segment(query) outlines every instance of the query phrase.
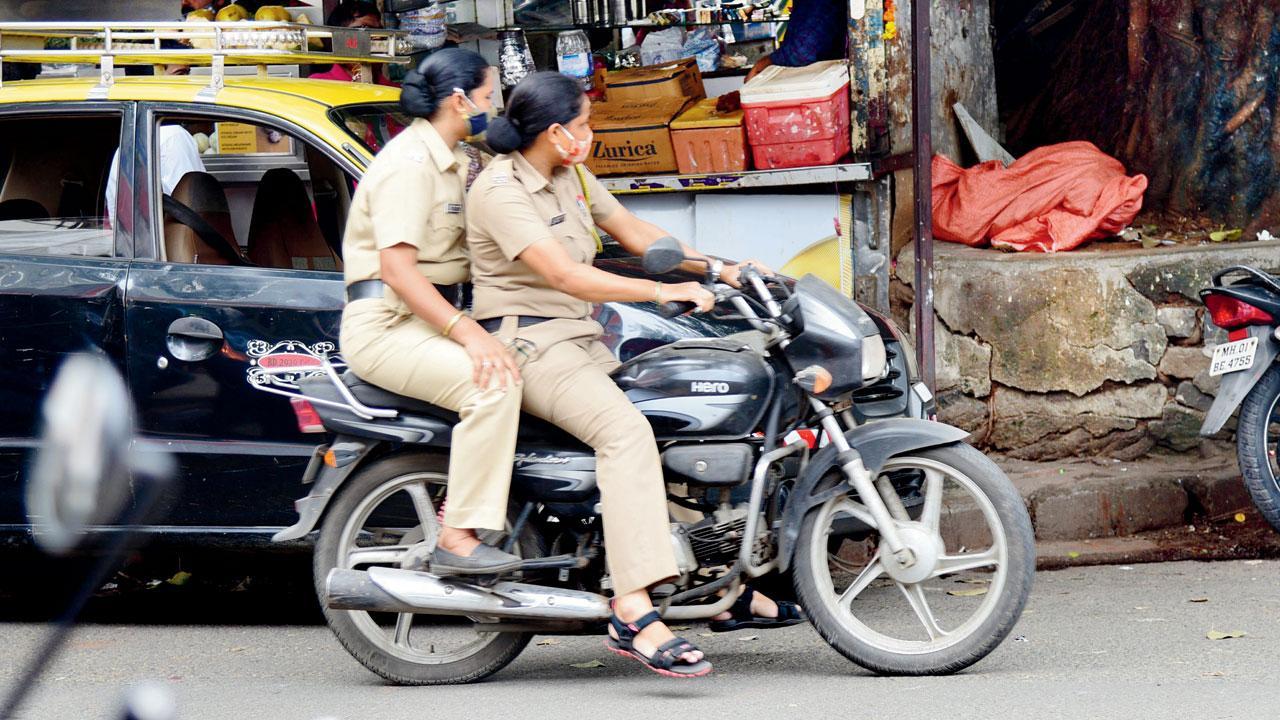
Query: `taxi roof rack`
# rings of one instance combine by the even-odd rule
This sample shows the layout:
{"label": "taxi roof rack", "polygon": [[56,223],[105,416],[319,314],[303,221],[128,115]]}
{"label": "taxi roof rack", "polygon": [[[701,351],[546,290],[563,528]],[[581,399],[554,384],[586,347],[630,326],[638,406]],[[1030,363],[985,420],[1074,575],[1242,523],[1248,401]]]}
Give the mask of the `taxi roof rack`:
{"label": "taxi roof rack", "polygon": [[[216,94],[225,84],[225,65],[257,65],[261,76],[266,76],[268,64],[347,64],[408,63],[412,47],[405,31],[378,29],[355,29],[286,22],[252,21],[220,22],[0,22],[0,67],[4,61],[96,65],[100,67],[99,93],[104,94],[115,81],[115,65],[161,65],[176,64],[211,67],[210,85],[202,94]],[[184,46],[176,47],[163,41],[176,41]]]}

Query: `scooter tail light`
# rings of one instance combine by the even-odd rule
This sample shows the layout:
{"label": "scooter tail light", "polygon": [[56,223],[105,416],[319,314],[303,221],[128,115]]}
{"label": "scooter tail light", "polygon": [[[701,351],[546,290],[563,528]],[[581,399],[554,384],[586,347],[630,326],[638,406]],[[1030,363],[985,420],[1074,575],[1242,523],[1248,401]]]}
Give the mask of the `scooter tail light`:
{"label": "scooter tail light", "polygon": [[322,420],[318,413],[310,402],[304,398],[294,397],[289,399],[296,418],[299,431],[303,433],[322,433],[326,431]]}
{"label": "scooter tail light", "polygon": [[1234,330],[1248,325],[1265,324],[1270,324],[1274,322],[1272,315],[1256,307],[1235,298],[1223,295],[1211,294],[1206,296],[1204,302],[1209,311],[1212,322],[1217,326],[1226,330]]}

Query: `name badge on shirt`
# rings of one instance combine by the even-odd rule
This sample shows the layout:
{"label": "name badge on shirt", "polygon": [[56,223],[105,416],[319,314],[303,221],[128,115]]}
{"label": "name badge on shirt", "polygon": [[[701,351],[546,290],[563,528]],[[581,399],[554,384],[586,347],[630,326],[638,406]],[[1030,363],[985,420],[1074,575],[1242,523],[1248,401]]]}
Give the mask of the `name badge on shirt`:
{"label": "name badge on shirt", "polygon": [[463,209],[463,205],[458,203],[450,203],[446,205],[446,210],[447,214],[458,214],[462,213]]}
{"label": "name badge on shirt", "polygon": [[555,226],[564,222],[566,218],[566,214],[562,213],[552,217],[549,222],[549,226]]}

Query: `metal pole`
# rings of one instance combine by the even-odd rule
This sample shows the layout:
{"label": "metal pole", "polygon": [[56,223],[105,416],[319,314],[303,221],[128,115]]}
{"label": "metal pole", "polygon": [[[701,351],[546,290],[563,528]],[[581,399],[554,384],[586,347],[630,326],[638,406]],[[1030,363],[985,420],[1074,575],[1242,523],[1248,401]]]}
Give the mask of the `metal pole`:
{"label": "metal pole", "polygon": [[916,353],[922,381],[933,391],[935,387],[933,285],[932,187],[931,170],[932,149],[931,126],[930,0],[912,0],[912,109],[914,161],[914,204],[915,224],[913,244],[914,248],[914,314],[916,325]]}

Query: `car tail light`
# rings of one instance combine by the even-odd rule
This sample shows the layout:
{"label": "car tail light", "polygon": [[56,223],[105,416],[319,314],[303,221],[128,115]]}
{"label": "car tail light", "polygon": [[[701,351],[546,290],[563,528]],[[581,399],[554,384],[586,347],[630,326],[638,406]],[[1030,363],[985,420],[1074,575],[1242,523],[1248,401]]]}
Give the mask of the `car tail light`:
{"label": "car tail light", "polygon": [[1268,313],[1233,297],[1216,294],[1210,294],[1205,297],[1204,302],[1210,313],[1212,322],[1219,327],[1226,330],[1232,330],[1248,325],[1273,323],[1273,317]]}
{"label": "car tail light", "polygon": [[326,431],[322,420],[318,413],[309,401],[303,398],[293,397],[290,401],[297,420],[299,431],[303,433],[321,433]]}

